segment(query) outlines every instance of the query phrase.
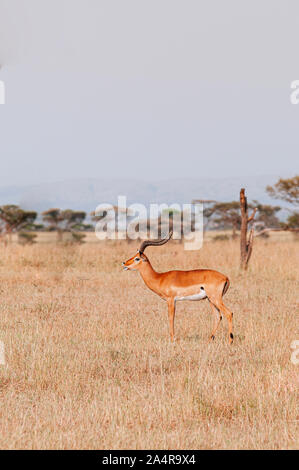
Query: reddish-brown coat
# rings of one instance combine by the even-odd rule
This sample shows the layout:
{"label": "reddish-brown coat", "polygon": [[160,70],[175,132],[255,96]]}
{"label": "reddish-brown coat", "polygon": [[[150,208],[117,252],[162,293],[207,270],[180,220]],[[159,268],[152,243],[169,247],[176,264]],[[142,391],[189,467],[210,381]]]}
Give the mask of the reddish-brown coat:
{"label": "reddish-brown coat", "polygon": [[[212,340],[222,318],[221,314],[224,314],[228,321],[229,327],[229,343],[233,342],[232,325],[232,313],[224,304],[222,298],[229,286],[229,281],[228,277],[217,271],[208,269],[201,269],[186,271],[175,270],[161,273],[156,272],[153,268],[149,260],[144,253],[137,252],[136,255],[126,261],[123,265],[124,269],[129,270],[138,270],[148,288],[168,302],[168,308],[170,331],[171,341],[174,341],[174,326],[175,306],[176,300],[191,300],[189,296],[193,296],[193,300],[199,300],[202,298],[208,298],[213,310],[217,316],[214,329],[210,336]],[[199,296],[203,292],[206,296]]]}

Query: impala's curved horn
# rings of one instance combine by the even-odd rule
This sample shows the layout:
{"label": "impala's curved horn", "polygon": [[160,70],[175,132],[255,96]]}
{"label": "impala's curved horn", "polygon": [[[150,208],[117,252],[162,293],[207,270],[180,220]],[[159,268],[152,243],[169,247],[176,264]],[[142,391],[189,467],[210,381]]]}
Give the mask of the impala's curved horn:
{"label": "impala's curved horn", "polygon": [[142,242],[138,251],[142,254],[147,246],[160,246],[168,242],[172,236],[173,235],[173,231],[171,230],[166,238],[162,239],[154,240],[146,240]]}

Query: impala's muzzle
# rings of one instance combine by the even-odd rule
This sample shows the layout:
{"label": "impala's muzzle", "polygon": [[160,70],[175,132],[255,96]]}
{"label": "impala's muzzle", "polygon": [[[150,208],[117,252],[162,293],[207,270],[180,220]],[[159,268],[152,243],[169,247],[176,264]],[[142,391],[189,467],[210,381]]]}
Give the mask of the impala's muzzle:
{"label": "impala's muzzle", "polygon": [[123,261],[122,264],[123,268],[125,271],[129,269],[126,265],[125,261],[124,263]]}

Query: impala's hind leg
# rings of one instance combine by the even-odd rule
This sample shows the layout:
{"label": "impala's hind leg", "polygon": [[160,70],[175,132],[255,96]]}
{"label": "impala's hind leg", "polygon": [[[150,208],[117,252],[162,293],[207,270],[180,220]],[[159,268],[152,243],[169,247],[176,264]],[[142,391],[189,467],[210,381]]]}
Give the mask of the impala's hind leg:
{"label": "impala's hind leg", "polygon": [[229,344],[231,344],[233,343],[233,339],[234,337],[232,331],[232,323],[233,313],[222,303],[222,310],[227,319],[228,323],[229,340]]}
{"label": "impala's hind leg", "polygon": [[214,340],[215,338],[215,334],[219,326],[222,319],[222,316],[219,310],[210,302],[211,309],[215,316],[215,319],[214,328],[210,336],[210,341]]}
{"label": "impala's hind leg", "polygon": [[220,312],[220,313],[224,314],[228,322],[229,343],[230,344],[232,344],[233,340],[232,325],[232,319],[233,315],[231,311],[225,306],[222,300],[222,298],[218,299],[212,298],[210,297],[209,299],[212,303]]}

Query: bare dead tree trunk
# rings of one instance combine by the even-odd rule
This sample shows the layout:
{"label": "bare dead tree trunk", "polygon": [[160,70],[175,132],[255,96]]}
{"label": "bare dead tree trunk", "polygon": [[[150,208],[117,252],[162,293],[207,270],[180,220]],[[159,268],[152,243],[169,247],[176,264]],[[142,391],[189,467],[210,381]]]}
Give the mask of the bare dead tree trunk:
{"label": "bare dead tree trunk", "polygon": [[57,227],[57,243],[61,243],[63,240],[63,230],[61,228]]}
{"label": "bare dead tree trunk", "polygon": [[250,229],[249,237],[247,237],[248,227],[249,222],[253,221],[257,209],[255,208],[249,218],[248,214],[248,210],[247,199],[245,195],[245,190],[243,187],[240,192],[240,197],[241,219],[241,231],[240,244],[241,256],[240,265],[241,269],[246,270],[252,253],[253,241],[253,228]]}
{"label": "bare dead tree trunk", "polygon": [[12,227],[8,225],[6,227],[6,239],[9,244],[13,243],[12,242]]}
{"label": "bare dead tree trunk", "polygon": [[0,242],[4,242],[3,243],[6,248],[7,244],[7,234],[4,232],[0,232]]}

